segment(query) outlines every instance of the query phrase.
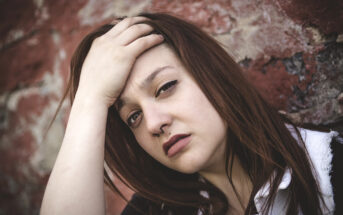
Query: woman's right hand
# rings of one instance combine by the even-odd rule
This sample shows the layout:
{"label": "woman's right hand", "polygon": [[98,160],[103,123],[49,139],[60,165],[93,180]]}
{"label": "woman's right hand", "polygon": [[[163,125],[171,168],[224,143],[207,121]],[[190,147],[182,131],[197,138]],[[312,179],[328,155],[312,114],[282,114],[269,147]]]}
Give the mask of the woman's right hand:
{"label": "woman's right hand", "polygon": [[136,24],[149,19],[142,17],[131,17],[123,20],[118,23],[113,28],[103,35],[94,40],[82,67],[80,80],[77,92],[77,96],[84,98],[95,100],[97,102],[102,102],[108,107],[114,103],[120,94],[125,84],[134,63],[137,57],[146,50],[162,42],[164,38],[160,35],[156,34],[150,34],[153,30],[153,28],[146,24]]}
{"label": "woman's right hand", "polygon": [[134,17],[122,20],[105,34],[93,41],[90,49],[81,69],[81,74],[77,92],[72,107],[62,145],[52,171],[44,196],[41,209],[41,214],[105,214],[106,210],[105,204],[104,183],[104,159],[105,137],[108,107],[113,104],[122,91],[134,63],[137,57],[146,50],[162,42],[164,38],[155,34],[151,34],[153,28],[146,24],[136,24],[148,19],[143,17]]}

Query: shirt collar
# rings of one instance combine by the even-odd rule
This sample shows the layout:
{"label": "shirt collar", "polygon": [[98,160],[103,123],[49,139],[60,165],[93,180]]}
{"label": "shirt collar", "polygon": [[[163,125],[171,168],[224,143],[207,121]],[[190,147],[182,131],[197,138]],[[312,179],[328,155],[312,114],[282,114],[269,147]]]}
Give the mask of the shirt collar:
{"label": "shirt collar", "polygon": [[[291,171],[288,167],[285,171],[285,172],[279,185],[278,190],[282,190],[287,189],[291,181]],[[254,198],[255,202],[262,198],[266,198],[269,194],[270,190],[270,181],[268,181],[256,194]],[[275,177],[275,173],[272,177],[273,178]]]}
{"label": "shirt collar", "polygon": [[[305,143],[309,156],[314,164],[314,168],[316,171],[317,178],[320,189],[324,196],[324,200],[329,209],[334,207],[332,189],[330,182],[330,177],[332,153],[330,147],[330,142],[334,136],[338,135],[338,133],[333,131],[327,133],[323,132],[313,131],[300,128],[300,133]],[[271,178],[256,194],[254,198],[255,205],[257,210],[260,211],[265,201],[264,201],[270,192],[270,183],[275,177],[275,173]],[[291,181],[291,169],[287,167],[278,188],[278,192],[287,189]],[[294,130],[288,125],[286,125],[295,139],[298,140]]]}

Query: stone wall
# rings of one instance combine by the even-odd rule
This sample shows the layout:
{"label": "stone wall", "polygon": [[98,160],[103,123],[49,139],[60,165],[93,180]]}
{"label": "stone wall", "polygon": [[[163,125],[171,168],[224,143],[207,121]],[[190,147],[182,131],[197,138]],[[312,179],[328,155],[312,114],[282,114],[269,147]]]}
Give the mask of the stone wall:
{"label": "stone wall", "polygon": [[[1,0],[0,5],[0,69],[1,74],[0,85],[0,214],[38,214],[44,189],[61,143],[68,115],[69,103],[65,101],[50,130],[46,134],[46,129],[55,111],[63,93],[68,75],[68,65],[74,49],[83,36],[97,26],[111,21],[114,17],[137,14],[142,11],[161,11],[173,13],[195,23],[222,43],[228,51],[242,67],[245,74],[271,104],[291,117],[294,121],[329,126],[342,130],[343,103],[343,2],[338,0],[317,1],[303,0],[219,0],[215,1],[181,0],[176,1],[162,0],[86,0],[73,1],[61,0],[56,1],[36,0]],[[107,190],[107,214],[118,214],[126,202]],[[128,197],[132,193],[123,186],[119,184]]]}

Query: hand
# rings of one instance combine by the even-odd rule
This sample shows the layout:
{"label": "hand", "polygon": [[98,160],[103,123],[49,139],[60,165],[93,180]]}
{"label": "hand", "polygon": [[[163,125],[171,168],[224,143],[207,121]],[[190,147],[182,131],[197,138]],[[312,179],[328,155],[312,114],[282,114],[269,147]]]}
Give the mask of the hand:
{"label": "hand", "polygon": [[125,84],[132,67],[137,57],[146,50],[162,42],[164,38],[160,35],[154,34],[148,34],[154,31],[152,27],[146,24],[136,24],[149,19],[144,17],[133,17],[122,20],[106,33],[94,40],[82,67],[80,80],[77,94],[81,94],[81,97],[85,97],[94,99],[98,102],[103,102],[108,107],[114,103],[120,94]]}

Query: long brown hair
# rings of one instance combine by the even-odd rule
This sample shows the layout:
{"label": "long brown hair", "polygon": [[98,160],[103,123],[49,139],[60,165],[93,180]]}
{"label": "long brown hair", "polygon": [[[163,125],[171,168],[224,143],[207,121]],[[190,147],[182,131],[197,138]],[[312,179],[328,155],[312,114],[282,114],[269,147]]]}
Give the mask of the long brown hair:
{"label": "long brown hair", "polygon": [[[140,15],[150,18],[145,23],[153,27],[155,32],[163,35],[168,46],[172,48],[190,74],[192,75],[202,90],[219,114],[228,123],[226,153],[227,175],[232,185],[231,173],[235,155],[252,181],[253,188],[245,214],[251,214],[254,210],[254,196],[267,181],[271,182],[270,193],[261,213],[266,214],[272,205],[286,168],[290,168],[292,180],[289,186],[289,193],[287,215],[297,214],[300,209],[303,214],[313,215],[322,214],[320,206],[322,200],[311,163],[307,158],[307,152],[299,132],[291,122],[281,116],[276,110],[269,106],[243,75],[239,67],[217,42],[194,25],[170,15],[159,13],[144,13]],[[106,129],[105,152],[105,161],[111,172],[140,195],[152,201],[149,214],[161,214],[161,206],[177,214],[194,214],[200,209],[206,214],[225,214],[230,206],[223,192],[206,180],[200,178],[199,173],[185,174],[169,169],[155,160],[140,147],[131,131],[121,119],[114,106],[110,106],[108,114]],[[78,86],[82,65],[94,39],[106,33],[114,25],[108,24],[97,29],[86,36],[80,44],[74,54],[71,63],[71,74],[65,98],[69,91],[72,102]],[[109,174],[105,169],[105,181],[112,189],[123,197],[110,179]],[[285,123],[292,125],[298,136],[299,142],[293,138]],[[208,191],[209,198],[200,195],[199,191]]]}

